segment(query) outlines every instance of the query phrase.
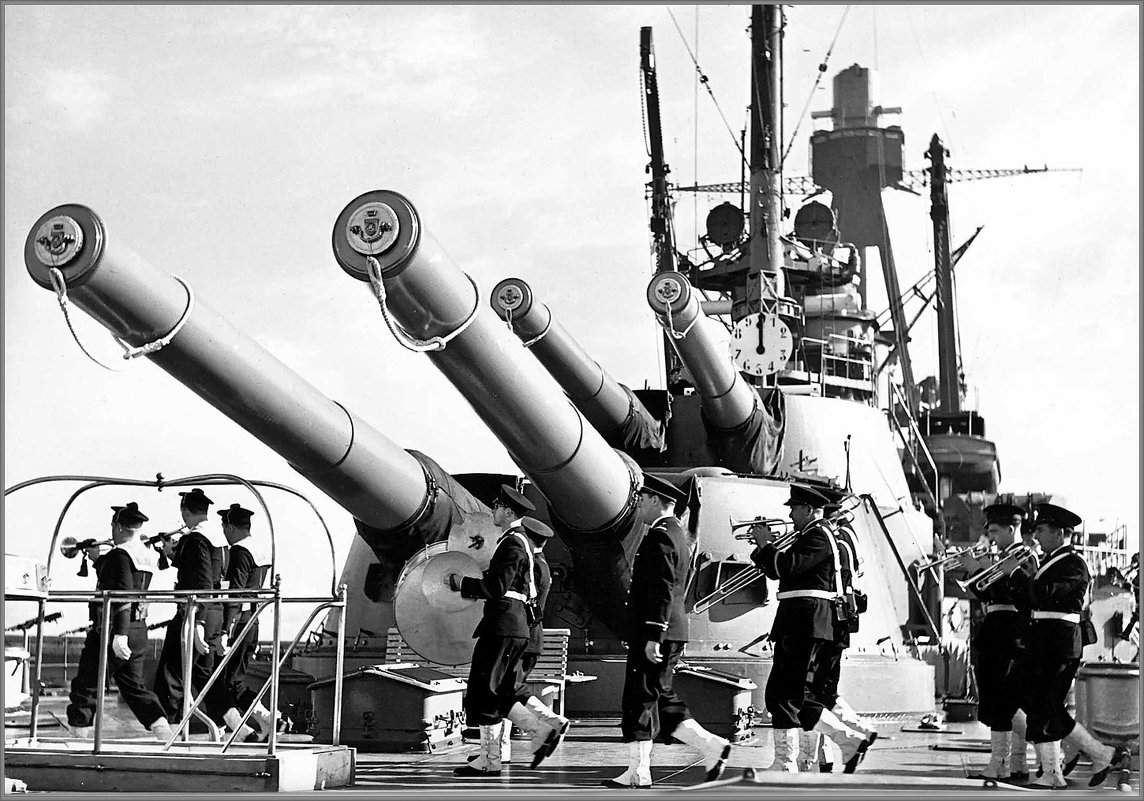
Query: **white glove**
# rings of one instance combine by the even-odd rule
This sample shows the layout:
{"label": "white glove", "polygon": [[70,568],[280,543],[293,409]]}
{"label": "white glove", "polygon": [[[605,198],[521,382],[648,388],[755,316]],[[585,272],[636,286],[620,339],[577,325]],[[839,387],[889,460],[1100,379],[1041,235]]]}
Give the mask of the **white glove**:
{"label": "white glove", "polygon": [[205,639],[205,627],[201,624],[197,624],[195,628],[194,637],[194,650],[200,655],[204,655],[208,653],[209,647]]}
{"label": "white glove", "polygon": [[215,651],[221,656],[226,654],[229,649],[228,636],[225,631],[219,634],[218,644]]}
{"label": "white glove", "polygon": [[114,635],[112,639],[112,643],[111,647],[114,655],[124,660],[129,660],[132,654],[128,642],[128,637],[125,633],[124,635]]}
{"label": "white glove", "polygon": [[663,658],[661,654],[659,642],[649,641],[645,645],[645,657],[652,663],[657,664],[662,661]]}

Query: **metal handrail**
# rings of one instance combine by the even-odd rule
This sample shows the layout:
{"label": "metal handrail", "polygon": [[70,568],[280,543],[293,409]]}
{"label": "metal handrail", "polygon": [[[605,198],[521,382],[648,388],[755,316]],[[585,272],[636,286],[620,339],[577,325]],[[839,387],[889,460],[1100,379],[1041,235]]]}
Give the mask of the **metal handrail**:
{"label": "metal handrail", "polygon": [[[253,494],[266,515],[271,547],[272,600],[274,605],[273,646],[275,654],[280,651],[280,618],[281,608],[280,577],[274,571],[277,549],[272,517],[263,497],[255,486],[274,488],[294,495],[308,504],[325,532],[331,558],[331,598],[290,598],[285,601],[319,603],[287,650],[287,654],[301,638],[319,611],[335,607],[346,608],[346,585],[337,585],[337,560],[332,535],[321,514],[309,499],[295,489],[274,482],[248,481],[236,475],[220,473],[194,476],[168,481],[159,473],[154,481],[101,476],[67,475],[46,476],[21,482],[4,490],[5,497],[23,488],[53,481],[82,481],[90,483],[74,492],[65,504],[54,528],[45,568],[48,591],[38,601],[35,680],[33,684],[29,736],[33,740],[37,732],[46,603],[53,595],[50,590],[52,557],[66,513],[79,496],[94,488],[113,485],[154,487],[158,492],[169,486],[242,484]],[[194,601],[219,602],[230,597],[255,598],[266,591],[233,590],[161,591],[138,593],[106,590],[101,592],[104,607],[99,670],[97,716],[93,733],[95,753],[99,752],[107,663],[107,651],[110,640],[108,621],[111,599],[135,594],[143,598],[155,596],[161,599],[187,597],[189,632],[193,632]],[[335,660],[335,707],[333,711],[333,745],[339,744],[344,650],[344,643],[339,640]],[[259,701],[269,685],[271,707],[277,715],[280,661],[272,663],[270,675],[258,696]],[[190,688],[190,643],[184,642],[184,687]],[[80,600],[90,603],[91,593],[75,593],[79,597],[72,599],[67,591],[55,594],[54,601]],[[267,741],[268,755],[274,755],[276,746],[277,727],[273,725]],[[179,729],[188,725],[191,711],[187,710]],[[209,680],[208,688],[221,669],[221,664]],[[185,707],[192,694],[189,690],[184,696]],[[253,703],[243,720],[247,720],[253,709]],[[224,746],[224,752],[233,740],[233,736]],[[200,701],[205,698],[205,692],[200,692]],[[164,751],[172,744],[164,743]]]}
{"label": "metal handrail", "polygon": [[[938,509],[937,490],[938,471],[935,463],[913,415],[907,413],[907,420],[910,431],[913,436],[912,441],[903,434],[901,425],[893,408],[887,414],[896,432],[902,440],[904,447],[914,466],[923,479],[923,486],[934,508]],[[924,455],[933,476],[934,484],[932,488],[925,480],[926,475],[917,457],[919,452]],[[909,410],[898,386],[892,382],[888,382],[894,400],[903,408]]]}

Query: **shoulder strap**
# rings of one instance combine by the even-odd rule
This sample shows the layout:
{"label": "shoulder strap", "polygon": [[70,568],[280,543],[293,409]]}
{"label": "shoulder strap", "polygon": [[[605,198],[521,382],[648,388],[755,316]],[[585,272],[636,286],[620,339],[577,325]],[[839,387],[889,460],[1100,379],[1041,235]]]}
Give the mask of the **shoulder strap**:
{"label": "shoulder strap", "polygon": [[535,584],[535,573],[533,553],[530,541],[519,531],[512,531],[513,535],[520,541],[528,557],[529,566],[528,575],[528,600],[531,601],[537,597],[537,592]]}

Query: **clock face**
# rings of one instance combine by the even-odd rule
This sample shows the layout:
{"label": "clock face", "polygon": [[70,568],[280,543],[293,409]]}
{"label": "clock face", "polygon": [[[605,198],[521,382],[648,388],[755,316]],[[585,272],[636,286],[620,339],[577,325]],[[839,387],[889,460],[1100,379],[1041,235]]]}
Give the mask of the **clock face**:
{"label": "clock face", "polygon": [[732,358],[741,371],[757,376],[771,375],[785,367],[793,351],[793,338],[787,325],[776,316],[753,313],[740,320],[733,329],[729,345]]}

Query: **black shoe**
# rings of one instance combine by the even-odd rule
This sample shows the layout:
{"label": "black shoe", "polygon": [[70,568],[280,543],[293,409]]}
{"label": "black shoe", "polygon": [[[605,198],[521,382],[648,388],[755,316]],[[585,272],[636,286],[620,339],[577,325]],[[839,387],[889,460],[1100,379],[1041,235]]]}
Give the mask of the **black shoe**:
{"label": "black shoe", "polygon": [[464,777],[497,777],[501,775],[501,771],[484,770],[476,769],[469,765],[465,765],[454,769],[454,775]]}
{"label": "black shoe", "polygon": [[1079,751],[1069,759],[1063,763],[1062,775],[1067,776],[1072,772],[1078,763],[1081,753]]}
{"label": "black shoe", "polygon": [[868,736],[864,746],[860,748],[861,757],[859,761],[861,763],[865,758],[866,753],[868,750],[878,738],[878,732],[871,732]]}
{"label": "black shoe", "polygon": [[1130,753],[1126,747],[1122,746],[1117,746],[1114,750],[1113,756],[1108,766],[1101,770],[1093,774],[1089,781],[1089,787],[1095,787],[1100,786],[1104,782],[1111,771],[1127,768],[1130,764]]}
{"label": "black shoe", "polygon": [[566,721],[560,728],[556,730],[556,737],[553,742],[550,737],[545,743],[544,746],[545,753],[544,758],[550,756],[561,743],[570,727],[570,721]]}
{"label": "black shoe", "polygon": [[534,752],[530,767],[534,769],[550,754],[554,751],[561,738],[561,734],[559,730],[553,729],[549,733],[545,740],[538,749]]}
{"label": "black shoe", "polygon": [[709,782],[718,780],[724,772],[726,762],[729,758],[731,751],[731,745],[728,743],[723,749],[718,760],[714,766],[706,772],[706,781]]}
{"label": "black shoe", "polygon": [[819,763],[819,773],[832,773],[833,769],[833,763]]}
{"label": "black shoe", "polygon": [[1021,772],[1011,772],[1007,780],[1011,783],[1022,782],[1028,782],[1030,777],[1027,771]]}

